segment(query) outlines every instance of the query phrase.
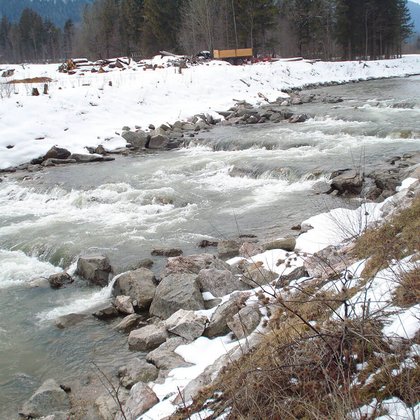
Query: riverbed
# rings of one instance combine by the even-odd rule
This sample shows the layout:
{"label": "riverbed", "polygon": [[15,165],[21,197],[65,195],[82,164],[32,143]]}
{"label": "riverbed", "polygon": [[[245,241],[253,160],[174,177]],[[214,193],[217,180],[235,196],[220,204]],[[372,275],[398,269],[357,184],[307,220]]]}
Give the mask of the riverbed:
{"label": "riverbed", "polygon": [[[315,89],[311,92],[343,97],[341,103],[310,103],[291,108],[297,112],[306,112],[314,117],[301,124],[280,123],[251,126],[217,126],[209,132],[200,134],[185,148],[174,151],[118,157],[114,162],[51,168],[38,173],[26,174],[22,179],[12,176],[0,183],[0,418],[14,418],[22,402],[46,379],[52,377],[66,383],[96,374],[92,360],[111,375],[133,355],[127,349],[125,336],[114,331],[111,326],[93,318],[63,331],[54,326],[54,319],[70,312],[91,311],[109,298],[109,289],[93,289],[80,280],[73,285],[58,291],[45,287],[31,287],[33,280],[70,267],[71,272],[78,255],[91,251],[108,254],[116,273],[128,270],[144,258],[149,258],[153,247],[178,247],[188,254],[202,252],[197,246],[199,241],[233,238],[241,234],[254,234],[263,239],[293,234],[292,227],[312,215],[339,206],[357,206],[357,201],[315,194],[313,186],[337,169],[358,167],[367,171],[389,157],[420,149],[420,76],[403,79],[389,79]],[[156,257],[153,269],[158,275],[166,260]]]}

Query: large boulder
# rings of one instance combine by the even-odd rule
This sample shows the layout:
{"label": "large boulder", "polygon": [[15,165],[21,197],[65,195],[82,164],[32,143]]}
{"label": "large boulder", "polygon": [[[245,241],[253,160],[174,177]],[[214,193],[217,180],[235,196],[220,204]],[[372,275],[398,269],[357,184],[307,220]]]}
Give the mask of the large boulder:
{"label": "large boulder", "polygon": [[164,343],[154,350],[150,352],[146,355],[146,360],[154,365],[159,369],[164,370],[171,370],[178,367],[184,367],[191,366],[182,357],[175,352],[176,348],[187,343],[187,341],[180,337],[174,337],[169,339]]}
{"label": "large boulder", "polygon": [[149,363],[144,360],[138,358],[134,358],[125,366],[119,368],[118,373],[120,380],[121,385],[129,390],[136,382],[142,382],[146,383],[152,381],[156,379],[158,375],[158,369],[154,365]]}
{"label": "large boulder", "polygon": [[144,351],[153,350],[166,341],[168,334],[164,325],[161,323],[156,325],[154,324],[148,325],[139,329],[133,330],[129,335],[128,341],[129,349],[135,351]]}
{"label": "large boulder", "polygon": [[206,292],[210,292],[213,296],[217,297],[221,297],[231,293],[237,290],[243,290],[251,288],[246,284],[242,282],[240,277],[234,276],[232,272],[228,270],[219,270],[215,268],[201,270],[198,275],[198,281],[201,291]]}
{"label": "large boulder", "polygon": [[[130,314],[123,318],[114,328],[115,330],[120,331],[127,333],[139,327],[139,325],[142,321],[142,317],[140,315],[136,314]],[[145,326],[145,323],[144,325],[141,326]]]}
{"label": "large boulder", "polygon": [[149,149],[162,149],[166,148],[169,142],[169,138],[167,136],[158,134],[151,137],[148,146]]}
{"label": "large boulder", "polygon": [[56,289],[60,288],[65,285],[67,284],[71,284],[74,280],[67,272],[60,272],[62,273],[57,273],[50,276],[49,275],[48,281],[51,287],[51,288]]}
{"label": "large boulder", "polygon": [[167,263],[164,271],[162,277],[164,277],[170,274],[185,273],[192,273],[197,274],[203,269],[209,268],[228,269],[231,267],[223,261],[211,254],[202,253],[204,254],[199,254],[187,256],[182,256],[170,258]]}
{"label": "large boulder", "polygon": [[337,175],[332,177],[331,183],[331,187],[336,190],[337,190],[339,194],[345,194],[356,195],[360,193],[362,189],[364,177],[362,173],[353,169],[347,169],[349,170],[337,171]]}
{"label": "large boulder", "polygon": [[148,310],[156,291],[156,285],[154,273],[150,270],[146,268],[139,268],[139,269],[121,274],[116,280],[113,286],[113,295],[116,296],[121,295],[130,296],[132,300],[137,302],[137,307],[141,310]]}
{"label": "large boulder", "polygon": [[129,296],[120,295],[115,298],[114,303],[115,306],[118,311],[119,312],[127,315],[134,314],[134,310],[132,300],[130,296]]}
{"label": "large boulder", "polygon": [[271,271],[267,270],[261,265],[257,264],[251,264],[245,267],[244,266],[244,271],[242,276],[241,281],[246,284],[251,288],[255,288],[259,286],[267,285],[278,277],[278,274]]}
{"label": "large boulder", "polygon": [[162,279],[156,290],[155,296],[150,308],[150,313],[155,316],[165,319],[167,318],[180,309],[193,310],[200,310],[205,308],[203,298],[198,284],[197,275],[195,274],[187,274],[172,274]]}
{"label": "large boulder", "polygon": [[233,240],[223,240],[218,242],[218,244],[217,249],[219,258],[224,259],[226,259],[234,257],[239,255],[239,251],[241,244],[240,242]]}
{"label": "large boulder", "polygon": [[[97,410],[99,414],[99,418],[103,420],[114,420],[115,417],[120,410],[118,403],[114,396],[107,393],[107,394],[102,395],[96,399],[95,404]],[[118,388],[118,399],[123,405],[129,397],[128,391],[123,388]]]}
{"label": "large boulder", "polygon": [[266,250],[281,249],[287,251],[294,251],[296,244],[296,239],[293,237],[287,237],[285,238],[280,238],[263,244],[263,249]]}
{"label": "large boulder", "polygon": [[30,418],[36,418],[49,415],[56,412],[67,412],[70,408],[70,401],[68,396],[64,390],[52,379],[47,379],[37,390],[23,406],[19,413],[22,416]]}
{"label": "large boulder", "polygon": [[232,296],[230,300],[220,305],[213,314],[207,327],[204,333],[204,335],[210,338],[224,335],[228,334],[230,330],[227,324],[227,322],[231,320],[234,315],[238,313],[243,305],[240,298],[240,294],[235,294],[235,296]]}
{"label": "large boulder", "polygon": [[103,286],[107,286],[109,282],[110,275],[112,272],[112,268],[110,264],[109,260],[106,256],[100,255],[91,255],[89,256],[84,256],[79,258],[77,262],[77,274],[81,277],[96,285]]}
{"label": "large boulder", "polygon": [[52,159],[60,159],[58,160],[64,159],[68,159],[71,154],[71,152],[64,148],[56,147],[58,146],[53,146],[45,155],[43,159],[45,160]]}
{"label": "large boulder", "polygon": [[149,136],[146,132],[139,130],[137,131],[126,131],[122,133],[122,137],[135,149],[141,149],[146,147],[149,137]]}
{"label": "large boulder", "polygon": [[226,322],[229,328],[235,335],[237,339],[241,339],[248,336],[260,324],[261,314],[257,306],[252,305],[254,306],[247,306],[243,308],[229,320]]}
{"label": "large boulder", "polygon": [[141,382],[139,382],[131,388],[130,395],[126,402],[123,406],[124,416],[119,411],[114,419],[116,420],[136,419],[155,405],[159,402],[158,398],[151,388]]}
{"label": "large boulder", "polygon": [[177,335],[189,341],[193,341],[195,339],[199,337],[203,334],[206,324],[208,320],[206,316],[197,314],[193,311],[183,310],[185,309],[180,309],[169,317],[166,321],[164,321],[165,326],[170,333]]}

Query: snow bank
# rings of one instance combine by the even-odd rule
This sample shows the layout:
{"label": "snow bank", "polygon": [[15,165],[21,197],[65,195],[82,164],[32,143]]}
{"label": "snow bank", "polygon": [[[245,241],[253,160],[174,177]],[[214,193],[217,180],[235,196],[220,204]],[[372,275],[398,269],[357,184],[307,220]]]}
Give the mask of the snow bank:
{"label": "snow bank", "polygon": [[216,61],[186,69],[180,74],[177,68],[169,67],[145,71],[134,62],[127,69],[102,73],[78,73],[74,75],[59,73],[57,64],[39,65],[7,65],[3,69],[15,69],[14,79],[49,77],[54,80],[49,83],[49,94],[36,97],[31,96],[32,86],[43,87],[38,85],[23,84],[7,85],[7,79],[0,81],[0,169],[21,164],[41,155],[54,145],[64,147],[75,153],[85,152],[85,147],[101,144],[110,150],[127,144],[119,135],[122,126],[147,128],[150,123],[157,125],[167,121],[172,122],[203,112],[214,114],[219,110],[225,110],[232,106],[234,99],[246,100],[255,104],[261,101],[261,94],[271,100],[286,95],[280,90],[314,83],[341,82],[372,78],[400,76],[420,73],[420,55],[411,55],[401,59],[366,62],[332,62],[282,61],[244,66],[232,66]]}

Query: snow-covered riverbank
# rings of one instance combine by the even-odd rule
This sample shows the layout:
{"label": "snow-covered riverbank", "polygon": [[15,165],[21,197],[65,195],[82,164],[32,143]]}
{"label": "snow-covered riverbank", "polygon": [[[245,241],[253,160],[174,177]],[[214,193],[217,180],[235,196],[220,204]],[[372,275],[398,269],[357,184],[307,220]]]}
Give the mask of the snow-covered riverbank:
{"label": "snow-covered riverbank", "polygon": [[[21,164],[46,153],[54,145],[66,148],[75,153],[86,153],[86,146],[94,147],[100,144],[109,149],[125,146],[127,142],[119,135],[123,126],[147,128],[151,123],[156,125],[190,117],[198,113],[208,113],[214,115],[232,106],[236,100],[245,100],[253,104],[263,103],[265,97],[270,101],[282,96],[287,96],[282,90],[313,84],[335,82],[339,83],[385,77],[400,77],[420,73],[420,55],[411,55],[401,59],[365,62],[315,62],[282,60],[271,63],[261,63],[248,66],[231,66],[223,62],[216,61],[188,68],[179,73],[178,68],[168,67],[145,71],[133,63],[125,71],[118,70],[106,73],[90,73],[70,75],[57,72],[58,65],[2,65],[1,70],[16,69],[13,77],[4,79],[0,85],[0,169]],[[9,80],[49,76],[49,95],[31,96],[32,84],[6,84]],[[155,63],[162,64],[162,60],[155,59]]]}

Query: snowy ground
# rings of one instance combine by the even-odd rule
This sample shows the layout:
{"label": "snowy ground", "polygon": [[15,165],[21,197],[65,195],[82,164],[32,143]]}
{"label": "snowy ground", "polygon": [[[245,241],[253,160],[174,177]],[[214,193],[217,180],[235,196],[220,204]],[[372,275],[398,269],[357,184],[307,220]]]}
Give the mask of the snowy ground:
{"label": "snowy ground", "polygon": [[[401,59],[366,62],[331,62],[282,61],[242,66],[232,66],[226,63],[217,61],[184,69],[180,75],[176,67],[165,67],[166,59],[155,58],[152,63],[163,65],[155,70],[145,70],[134,62],[124,70],[117,69],[104,73],[79,73],[72,75],[57,72],[58,64],[40,65],[2,65],[0,73],[8,69],[15,69],[15,76],[0,80],[0,169],[20,164],[42,155],[54,145],[62,146],[75,153],[86,153],[85,146],[96,146],[100,144],[109,149],[123,146],[127,143],[119,135],[123,126],[147,128],[150,123],[157,125],[187,118],[202,112],[213,114],[219,110],[226,110],[234,103],[234,99],[245,100],[255,104],[261,102],[262,95],[272,100],[285,95],[281,90],[293,87],[299,87],[310,83],[339,82],[372,78],[402,76],[420,73],[420,55],[411,55]],[[42,85],[22,84],[7,84],[9,80],[49,76],[49,95],[42,94]],[[37,97],[31,96],[32,87],[38,87],[42,95]]]}

